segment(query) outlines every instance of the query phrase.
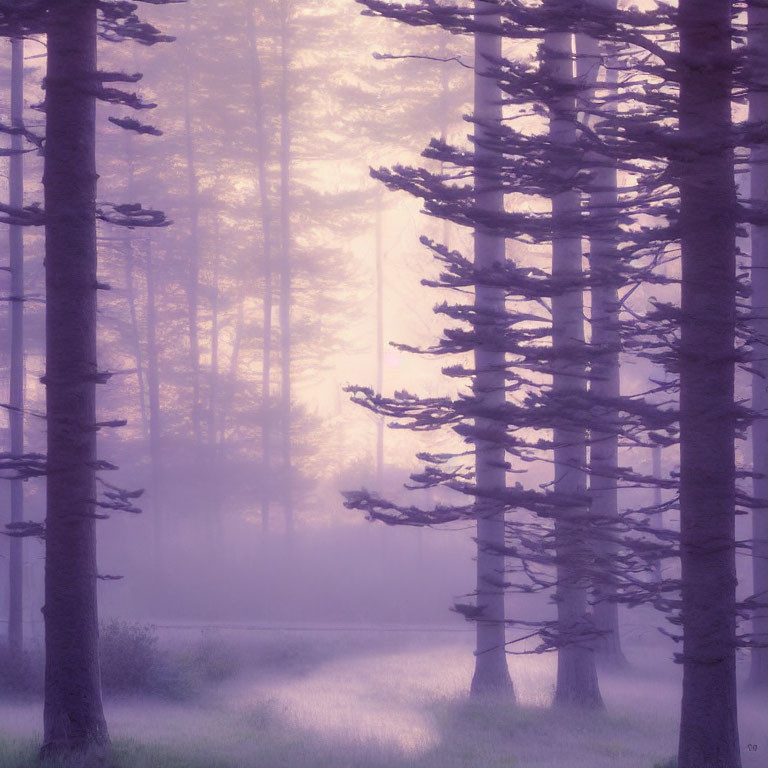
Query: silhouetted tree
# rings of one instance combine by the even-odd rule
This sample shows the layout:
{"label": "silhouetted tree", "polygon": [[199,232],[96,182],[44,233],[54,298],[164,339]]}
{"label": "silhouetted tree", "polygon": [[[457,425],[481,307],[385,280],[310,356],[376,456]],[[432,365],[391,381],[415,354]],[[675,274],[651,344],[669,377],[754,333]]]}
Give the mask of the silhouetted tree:
{"label": "silhouetted tree", "polygon": [[[563,290],[552,297],[552,397],[564,410],[571,404],[584,403],[587,383],[586,363],[588,359],[585,348],[581,238],[575,224],[580,215],[580,192],[568,182],[577,169],[567,161],[577,143],[576,104],[573,70],[574,54],[572,33],[552,33],[546,35],[542,57],[542,74],[550,79],[561,95],[551,101],[549,115],[549,138],[555,151],[561,150],[561,167],[553,167],[552,172],[563,180],[563,190],[552,196],[552,279],[563,286]],[[587,588],[585,560],[590,556],[589,547],[575,530],[584,524],[585,510],[574,506],[571,515],[563,514],[555,518],[557,573],[556,601],[561,632],[585,636],[591,629],[591,620],[587,615]],[[599,708],[602,704],[597,681],[593,648],[583,642],[565,644],[559,651],[555,703]],[[574,498],[586,497],[587,436],[585,427],[575,428],[565,420],[553,428],[554,492]]]}
{"label": "silhouetted tree", "polygon": [[[10,300],[11,326],[9,423],[12,455],[21,461],[24,453],[24,309],[25,298],[24,277],[24,247],[22,226],[11,224],[9,228],[9,246],[11,283]],[[9,175],[10,207],[19,210],[24,207],[24,138],[22,133],[24,126],[24,40],[14,37],[11,41],[12,54],[11,73],[11,127],[19,132],[12,134]],[[23,537],[12,537],[10,542],[8,639],[11,653],[18,658],[23,649]],[[18,524],[24,520],[24,488],[22,479],[17,478],[10,481],[11,523]]]}
{"label": "silhouetted tree", "polygon": [[[531,575],[532,565],[558,567],[555,579],[534,573],[532,589],[555,588],[560,617],[540,629],[545,647],[557,647],[563,661],[562,690],[577,689],[570,701],[600,702],[590,657],[596,638],[616,629],[596,626],[586,610],[585,589],[591,583],[597,601],[654,602],[683,624],[686,686],[680,759],[690,749],[696,685],[711,687],[701,721],[717,710],[725,754],[730,748],[735,712],[730,672],[736,645],[732,531],[735,499],[733,452],[737,408],[733,402],[734,330],[737,286],[733,240],[735,223],[751,216],[737,207],[733,183],[732,128],[728,117],[733,60],[725,52],[731,24],[725,4],[707,6],[704,24],[695,24],[693,4],[647,12],[553,2],[540,4],[499,3],[502,33],[512,39],[545,38],[544,78],[526,63],[501,60],[495,74],[511,106],[529,104],[550,118],[549,141],[507,127],[489,140],[504,155],[504,190],[552,199],[552,215],[509,212],[493,217],[471,205],[469,191],[424,170],[400,167],[375,174],[389,185],[423,198],[428,212],[468,226],[481,222],[524,243],[553,242],[552,277],[530,267],[489,275],[472,271],[461,255],[428,243],[446,269],[440,280],[428,284],[465,288],[488,282],[528,301],[553,300],[552,347],[535,344],[550,333],[533,325],[541,318],[517,314],[528,323],[527,334],[513,327],[513,312],[494,331],[513,358],[506,363],[508,390],[528,388],[524,407],[507,402],[493,414],[507,429],[507,452],[530,460],[534,451],[555,451],[555,486],[552,494],[505,491],[506,507],[521,506],[555,522],[554,547],[548,526],[510,521],[505,550],[517,570]],[[617,514],[615,504],[592,510],[585,494],[586,446],[615,435],[646,445],[675,443],[680,419],[683,582],[639,580],[639,573],[677,552],[673,533],[649,522],[657,507]],[[669,282],[654,269],[662,254],[677,243],[683,244],[682,310],[657,302],[631,327],[621,325],[627,348],[681,374],[680,412],[639,396],[620,398],[612,372],[606,389],[584,387],[590,366],[595,384],[605,363],[619,351],[615,311],[618,287]],[[475,403],[467,398],[418,399],[405,393],[391,400],[354,387],[355,400],[419,430],[450,423],[463,437],[472,435],[465,423]],[[571,37],[583,33],[611,49],[625,78],[620,89],[607,84],[603,98],[596,99],[594,84],[573,82]],[[415,25],[438,24],[455,32],[475,32],[482,27],[465,10],[421,3],[407,6],[364,0],[371,11]],[[469,510],[456,505],[424,510],[392,504],[362,492],[350,495],[348,504],[392,523],[435,524],[465,517]],[[613,497],[618,479],[652,487],[670,482],[621,468],[612,455],[592,470],[596,490],[602,485]],[[467,475],[447,468],[448,456],[421,455],[431,465],[413,479],[426,486],[440,483],[468,493]],[[603,323],[595,326],[596,350],[583,342],[581,291],[588,286]],[[452,328],[431,352],[444,354],[472,349],[477,340],[469,333]],[[638,177],[634,194],[623,201],[621,217],[616,213],[616,167]],[[462,152],[434,141],[426,154],[462,169],[469,163]],[[708,581],[697,579],[705,560],[718,573],[719,587],[704,609]],[[596,248],[588,276],[581,275],[580,240],[588,236]],[[694,487],[694,477],[714,478],[708,522],[701,519],[706,483]],[[521,377],[515,366],[554,376],[551,389]],[[553,429],[553,440],[527,441],[519,432],[528,428]],[[568,655],[582,659],[578,686],[565,670]],[[580,190],[591,197],[590,215],[583,217],[577,199]],[[467,318],[463,308],[442,306],[437,310],[453,318]],[[705,210],[694,203],[707,187],[713,196]],[[702,70],[695,49],[714,60],[712,69]],[[576,121],[577,109],[596,119],[593,126]],[[661,81],[658,86],[631,79],[632,72]],[[639,226],[644,216],[658,216],[659,226]],[[660,384],[658,391],[672,393],[676,379]],[[679,25],[682,56],[673,53]],[[703,99],[708,78],[716,98]],[[719,307],[704,320],[704,303]],[[452,366],[448,375],[467,374],[460,366]],[[577,107],[579,89],[591,95]],[[599,260],[617,254],[610,268]],[[654,336],[650,351],[640,349]],[[679,129],[671,127],[679,111]]]}
{"label": "silhouetted tree", "polygon": [[[505,402],[505,352],[497,337],[497,318],[504,315],[505,293],[502,287],[477,285],[474,296],[477,342],[474,349],[474,377],[472,386],[478,414],[474,427],[476,435],[474,446],[476,483],[475,514],[477,521],[477,595],[475,668],[471,688],[473,695],[493,693],[513,697],[514,693],[506,661],[504,586],[505,507],[499,496],[507,484],[503,426],[493,417]],[[475,33],[474,90],[474,202],[478,209],[491,215],[504,211],[504,194],[499,174],[500,156],[490,139],[500,128],[502,117],[501,94],[490,70],[501,55],[500,19],[493,4],[478,0],[474,7],[475,18],[482,23],[482,30]],[[483,273],[503,269],[505,259],[505,237],[496,230],[478,225],[474,231],[474,268]]]}
{"label": "silhouetted tree", "polygon": [[[749,681],[751,686],[761,689],[768,689],[768,648],[764,645],[768,640],[768,521],[768,436],[768,225],[757,223],[751,227],[751,240],[752,324],[755,335],[752,386],[752,407],[757,416],[752,428],[753,467],[756,473],[753,484],[756,507],[752,511],[753,550],[752,555],[753,577],[753,594],[762,605],[753,610],[752,618],[754,640],[759,644],[752,648]],[[768,63],[764,54],[768,31],[768,9],[753,4],[749,9],[748,62],[752,85],[749,96],[749,120],[757,127],[768,122]],[[768,147],[764,144],[758,144],[751,149],[750,196],[754,204],[768,206]]]}
{"label": "silhouetted tree", "polygon": [[98,657],[97,576],[95,527],[96,517],[96,440],[95,387],[100,378],[96,358],[96,230],[95,85],[98,81],[96,58],[97,6],[93,0],[78,0],[52,9],[47,24],[46,155],[44,178],[46,230],[46,400],[48,421],[45,608],[46,680],[43,753],[53,755],[72,750],[83,752],[107,746],[109,739],[102,707]]}
{"label": "silhouetted tree", "polygon": [[735,448],[734,365],[736,300],[735,259],[736,198],[731,130],[731,97],[733,85],[731,42],[731,3],[727,0],[679,0],[679,136],[687,146],[702,148],[679,161],[680,221],[682,256],[680,367],[680,420],[681,458],[680,491],[681,539],[681,614],[683,637],[683,689],[679,758],[679,768],[738,768],[740,761],[737,718],[735,658]]}
{"label": "silhouetted tree", "polygon": [[[618,288],[622,281],[615,273],[618,262],[619,227],[618,175],[616,164],[597,156],[592,191],[587,200],[589,213],[595,220],[595,227],[589,238],[589,265],[592,277],[591,291],[590,342],[591,362],[589,376],[589,391],[602,403],[604,421],[617,422],[619,418],[617,404],[621,395],[620,352],[621,348]],[[592,513],[598,518],[617,521],[619,516],[618,483],[616,476],[619,465],[619,435],[615,430],[604,433],[593,431],[589,439],[589,487]],[[612,65],[609,49],[587,34],[578,34],[575,41],[577,58],[576,63],[579,84],[583,89],[586,113],[581,118],[587,124],[595,124],[588,112],[597,99],[601,81],[609,90],[615,90],[618,80],[617,66]],[[597,583],[594,590],[594,619],[599,635],[595,640],[595,652],[598,663],[615,669],[624,667],[627,663],[621,648],[618,603],[605,594],[603,585]],[[616,0],[600,0],[595,6],[615,11]],[[608,546],[607,557],[617,554],[616,548]]]}
{"label": "silhouetted tree", "polygon": [[291,42],[292,32],[291,18],[293,9],[292,0],[279,0],[280,48],[280,80],[279,93],[280,139],[279,144],[280,192],[279,225],[280,233],[280,272],[279,315],[281,376],[280,381],[281,467],[283,479],[281,497],[286,535],[290,541],[294,531],[294,503],[292,483],[290,479],[293,471],[293,458],[291,429],[292,417],[292,384],[291,377],[293,349],[292,330],[292,314],[293,290],[292,286],[293,238],[291,217],[294,200],[292,185],[293,126],[290,98],[292,83],[291,63],[293,54]]}
{"label": "silhouetted tree", "polygon": [[190,38],[192,5],[189,1],[186,6],[183,78],[185,155],[187,179],[187,201],[189,208],[188,257],[187,300],[190,365],[190,372],[192,381],[191,408],[191,419],[193,436],[198,450],[202,439],[200,377],[199,307],[200,255],[200,196],[197,155],[198,151],[193,125],[192,88],[191,59],[190,47],[194,41]]}
{"label": "silhouetted tree", "polygon": [[[100,516],[99,507],[118,508],[126,496],[99,503],[95,471],[110,466],[96,457],[96,433],[95,386],[109,377],[98,369],[96,354],[96,292],[101,286],[97,279],[96,217],[126,226],[163,224],[163,216],[134,204],[96,205],[95,116],[96,99],[136,106],[142,104],[136,97],[104,84],[119,81],[135,82],[135,76],[98,71],[96,52],[99,34],[107,39],[133,38],[148,44],[165,39],[153,27],[141,24],[129,6],[84,0],[75,0],[67,5],[51,5],[39,19],[47,35],[46,118],[46,143],[44,177],[46,252],[46,355],[47,483],[45,604],[44,608],[46,657],[43,755],[104,750],[109,741],[101,700],[98,654],[97,577],[95,523]],[[141,130],[141,124],[122,120],[123,127]]]}
{"label": "silhouetted tree", "polygon": [[[494,179],[492,189],[500,202],[505,191],[526,194],[537,192],[552,200],[552,216],[506,213],[502,202],[491,210],[471,200],[469,188],[447,183],[451,174],[399,167],[375,174],[393,188],[404,189],[424,199],[428,212],[471,227],[501,242],[507,232],[514,239],[551,240],[554,249],[551,275],[498,258],[493,264],[471,265],[457,253],[428,242],[445,271],[433,286],[475,290],[475,296],[495,295],[501,304],[487,310],[441,305],[437,312],[470,324],[470,330],[448,328],[437,347],[424,351],[437,355],[492,349],[496,357],[482,365],[475,359],[473,398],[419,400],[404,393],[393,400],[374,396],[371,392],[353,387],[357,401],[385,414],[402,417],[414,429],[428,429],[450,423],[461,437],[479,447],[492,434],[499,453],[488,460],[498,478],[485,488],[479,459],[474,475],[446,468],[448,456],[419,456],[433,465],[413,478],[423,487],[439,484],[479,497],[503,512],[519,508],[554,519],[554,534],[541,524],[527,522],[521,509],[506,526],[507,538],[500,529],[492,545],[479,541],[480,551],[500,565],[503,552],[509,554],[512,570],[530,572],[531,562],[555,568],[557,573],[521,590],[555,588],[558,620],[540,622],[545,646],[559,649],[558,702],[600,707],[592,644],[599,635],[587,610],[587,589],[597,569],[591,568],[586,486],[587,422],[575,409],[589,407],[586,392],[588,352],[584,343],[581,253],[580,189],[582,185],[576,118],[577,85],[573,77],[572,30],[548,34],[541,75],[502,60],[500,47],[489,57],[484,77],[502,83],[511,104],[542,100],[550,128],[548,139],[526,137],[500,124],[501,95],[497,96],[498,123],[475,112],[475,152],[483,153],[483,173]],[[488,30],[488,14],[476,14],[474,18],[453,6],[396,6],[381,2],[364,2],[374,12],[416,25],[436,24],[481,36]],[[350,494],[348,503],[390,523],[431,524],[479,514],[480,507],[444,506],[431,511],[393,506],[365,495]],[[555,479],[552,495],[506,487],[507,453],[530,462],[534,451],[554,451]],[[456,179],[464,179],[471,156],[435,139],[424,155],[455,168]],[[541,328],[542,318],[529,311],[505,306],[505,297],[544,306],[551,298],[553,315],[551,329]],[[514,434],[525,427],[553,429],[554,436],[534,444]],[[459,606],[469,617],[482,622],[485,601],[478,581],[477,607]],[[538,393],[528,407],[511,404],[507,394],[527,390]],[[522,373],[529,369],[554,378],[550,392],[540,392],[542,384]],[[455,377],[469,373],[462,365],[447,367],[446,374]],[[484,375],[494,376],[494,387],[477,384]],[[518,37],[534,37],[543,33],[526,29]],[[551,347],[536,344],[551,335]],[[472,427],[468,421],[474,413],[481,415]],[[557,12],[545,5],[551,21]],[[544,85],[531,96],[534,82]],[[504,584],[497,572],[497,589]],[[489,390],[496,397],[490,407]],[[525,623],[510,621],[518,629]],[[540,550],[531,544],[538,538]]]}
{"label": "silhouetted tree", "polygon": [[[261,391],[262,396],[262,471],[265,478],[272,472],[272,422],[271,405],[273,341],[272,321],[273,313],[273,291],[272,204],[270,197],[271,180],[268,172],[269,146],[268,121],[264,96],[263,70],[255,32],[255,5],[250,3],[247,9],[247,28],[253,108],[253,117],[256,127],[256,140],[259,198],[259,214],[262,232],[264,277],[262,319],[263,331]],[[261,500],[262,529],[266,533],[269,529],[270,501],[269,494],[264,493]]]}

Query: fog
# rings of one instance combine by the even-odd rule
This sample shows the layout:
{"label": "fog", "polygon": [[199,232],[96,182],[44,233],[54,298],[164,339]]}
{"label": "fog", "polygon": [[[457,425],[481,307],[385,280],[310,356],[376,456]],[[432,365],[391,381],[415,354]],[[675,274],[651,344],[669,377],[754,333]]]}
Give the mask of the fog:
{"label": "fog", "polygon": [[766,11],[753,3],[702,0],[704,27],[687,4],[591,0],[572,8],[558,0],[390,3],[386,0],[153,0],[22,4],[0,0],[0,299],[0,467],[0,741],[0,768],[52,765],[165,768],[355,767],[736,768],[765,765],[768,679],[768,479],[768,326],[762,302],[768,293]]}
{"label": "fog", "polygon": [[[518,705],[468,701],[466,691],[473,666],[471,637],[458,638],[438,631],[403,634],[334,630],[327,632],[309,629],[254,632],[220,630],[215,633],[217,653],[240,658],[240,672],[192,701],[174,701],[155,696],[108,696],[104,704],[119,755],[135,766],[183,765],[366,766],[475,766],[516,764],[542,766],[649,766],[675,753],[680,676],[666,660],[667,652],[637,626],[627,633],[634,669],[630,677],[608,675],[600,680],[609,712],[600,715],[551,711],[551,695],[555,680],[555,658],[551,655],[516,656],[509,662],[518,693]],[[2,703],[5,765],[25,759],[27,739],[40,737],[39,703],[15,700]],[[758,701],[746,700],[743,705],[741,732],[745,743],[760,743],[764,730],[764,713]],[[175,647],[196,643],[198,630],[162,631],[163,643]],[[761,766],[759,755],[746,754],[745,766]]]}

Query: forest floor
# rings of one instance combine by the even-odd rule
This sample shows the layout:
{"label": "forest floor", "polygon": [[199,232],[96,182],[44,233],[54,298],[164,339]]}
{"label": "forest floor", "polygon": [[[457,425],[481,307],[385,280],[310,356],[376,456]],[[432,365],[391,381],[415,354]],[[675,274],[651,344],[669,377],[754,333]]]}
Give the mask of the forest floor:
{"label": "forest floor", "polygon": [[[595,714],[550,709],[556,662],[552,655],[511,656],[510,667],[516,689],[517,706],[469,701],[466,696],[472,670],[471,633],[316,633],[256,633],[259,637],[230,641],[254,661],[235,676],[188,701],[166,701],[150,698],[111,698],[106,701],[107,718],[115,747],[115,764],[121,768],[647,768],[665,764],[676,752],[680,670],[669,661],[670,647],[661,647],[662,658],[652,658],[647,645],[627,646],[632,669],[622,675],[600,675],[606,710]],[[41,709],[39,700],[0,701],[0,768],[32,767],[40,738]],[[764,767],[768,748],[768,710],[745,699],[741,705],[741,732],[744,768]]]}

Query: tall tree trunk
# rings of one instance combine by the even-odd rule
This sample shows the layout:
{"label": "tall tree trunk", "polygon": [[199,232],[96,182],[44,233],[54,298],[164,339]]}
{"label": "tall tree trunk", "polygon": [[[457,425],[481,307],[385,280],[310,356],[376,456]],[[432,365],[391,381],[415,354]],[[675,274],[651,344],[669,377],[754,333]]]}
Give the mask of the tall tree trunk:
{"label": "tall tree trunk", "polygon": [[146,275],[147,309],[146,325],[147,341],[147,380],[149,415],[149,433],[152,500],[155,569],[160,571],[165,547],[164,535],[165,513],[163,502],[163,471],[164,461],[161,447],[162,431],[162,420],[160,390],[159,358],[157,340],[157,298],[151,239],[146,239]]}
{"label": "tall tree trunk", "polygon": [[[376,392],[383,395],[384,379],[384,300],[383,269],[383,194],[379,194],[376,204],[374,232],[374,239],[376,310]],[[385,421],[384,415],[376,415],[375,472],[376,489],[380,493],[384,493]],[[378,526],[377,545],[381,579],[386,580],[391,569],[388,554],[386,525]],[[416,535],[420,537],[423,530],[419,528]]]}
{"label": "tall tree trunk", "polygon": [[222,523],[221,513],[223,484],[219,482],[221,463],[220,447],[218,434],[219,416],[219,315],[220,293],[220,223],[218,214],[214,214],[215,218],[213,238],[213,269],[211,311],[211,353],[208,410],[207,419],[207,445],[208,451],[207,460],[213,471],[213,477],[207,481],[206,492],[210,499],[207,512],[209,529],[213,546],[219,551],[221,543]]}
{"label": "tall tree trunk", "polygon": [[109,740],[102,708],[98,644],[96,537],[94,512],[96,444],[95,385],[97,380],[96,327],[97,257],[95,213],[96,182],[95,145],[95,98],[92,89],[83,86],[96,80],[97,1],[73,0],[51,7],[47,43],[46,114],[47,118],[44,187],[46,222],[46,315],[47,495],[45,591],[45,686],[43,755],[104,750]]}
{"label": "tall tree trunk", "polygon": [[144,376],[144,361],[142,352],[139,325],[136,307],[136,296],[134,288],[134,244],[133,237],[129,234],[125,239],[124,263],[126,290],[126,301],[128,305],[134,351],[134,357],[136,364],[136,375],[138,387],[138,403],[143,437],[146,441],[149,434],[149,427],[147,417],[145,381]]}
{"label": "tall tree trunk", "polygon": [[[376,390],[379,394],[383,394],[384,378],[384,291],[383,280],[384,276],[383,263],[383,201],[379,195],[375,216],[375,249],[376,299]],[[383,493],[384,471],[384,438],[385,422],[383,416],[378,415],[376,419],[376,476],[377,490]]]}
{"label": "tall tree trunk", "polygon": [[[571,512],[562,507],[555,522],[555,536],[558,562],[556,597],[559,629],[566,637],[566,644],[559,649],[555,704],[592,708],[602,707],[595,664],[594,650],[586,637],[593,624],[587,613],[587,586],[583,571],[584,561],[588,556],[580,525],[568,519]],[[580,192],[569,189],[552,197],[553,238],[552,249],[552,277],[561,284],[575,283],[573,287],[552,298],[553,353],[555,357],[552,391],[557,403],[571,396],[585,397],[587,372],[583,361],[584,338],[581,239],[576,227],[580,212]],[[553,429],[554,449],[555,493],[572,498],[586,495],[586,455],[587,435],[585,430],[565,425]],[[574,80],[572,35],[567,33],[551,33],[546,36],[545,64],[548,76],[563,86],[564,93]],[[551,109],[549,134],[553,145],[567,148],[576,144],[576,102],[572,95],[564,95]],[[562,172],[566,178],[572,169],[564,168]]]}
{"label": "tall tree trunk", "polygon": [[[620,348],[618,285],[615,278],[619,229],[617,218],[619,210],[617,169],[607,164],[606,157],[587,157],[597,162],[593,172],[594,192],[589,195],[590,215],[594,230],[589,239],[589,261],[593,282],[591,293],[591,365],[589,383],[590,392],[601,405],[596,407],[596,414],[610,424],[620,424],[620,416],[616,404],[620,396]],[[597,553],[604,566],[606,582],[618,549],[611,544],[612,528],[619,520],[618,488],[617,479],[619,437],[617,432],[593,431],[590,435],[589,451],[591,510],[596,520],[604,522],[605,540],[596,542]],[[595,627],[600,633],[595,642],[596,661],[607,668],[619,669],[628,666],[621,647],[618,604],[611,599],[614,592],[609,583],[595,583],[593,587]],[[615,86],[617,82],[617,69],[603,66],[604,50],[599,41],[586,35],[576,35],[578,80],[584,90],[584,102],[591,102],[600,89],[598,81],[602,70],[605,84]],[[616,0],[594,0],[594,4],[608,11],[616,11]]]}
{"label": "tall tree trunk", "polygon": [[271,391],[273,288],[272,221],[271,205],[269,197],[270,187],[267,166],[269,155],[269,145],[262,87],[262,72],[257,45],[254,21],[255,6],[251,4],[248,9],[247,28],[251,70],[251,84],[256,124],[261,227],[263,236],[263,255],[264,265],[262,380],[262,473],[264,480],[261,507],[263,533],[268,534],[271,498],[269,481],[272,471],[272,414]]}
{"label": "tall tree trunk", "polygon": [[680,356],[680,486],[683,659],[683,686],[678,768],[736,768],[740,765],[735,670],[735,470],[734,435],[735,217],[736,203],[731,132],[731,0],[679,0],[680,86],[679,128],[682,139],[692,150],[679,165],[681,199],[682,297]]}
{"label": "tall tree trunk", "polygon": [[[238,288],[237,314],[236,314],[231,356],[229,361],[228,382],[228,389],[230,401],[233,402],[237,389],[237,382],[245,320],[244,311],[244,307],[246,294],[242,280]],[[221,427],[224,429],[224,422]]]}
{"label": "tall tree trunk", "polygon": [[283,487],[282,492],[286,534],[289,542],[293,535],[294,523],[294,502],[292,490],[292,477],[291,408],[292,404],[291,375],[292,335],[291,331],[292,273],[292,246],[290,221],[291,211],[291,120],[289,100],[290,80],[290,61],[289,0],[280,0],[281,71],[280,100],[281,127],[280,132],[280,229],[281,241],[280,296],[279,310],[281,350],[281,415],[282,427],[281,442]]}
{"label": "tall tree trunk", "polygon": [[219,217],[216,216],[214,227],[214,252],[212,296],[211,309],[211,355],[210,378],[207,438],[211,460],[217,460],[216,449],[218,441],[219,380],[219,340],[220,268],[220,228]]}
{"label": "tall tree trunk", "polygon": [[[24,260],[23,227],[11,225],[9,229],[9,240],[11,283],[10,321],[11,338],[10,402],[9,421],[12,456],[20,457],[24,452],[24,336],[23,321],[24,299]],[[12,656],[18,658],[23,650],[23,539],[12,537],[10,541],[8,641]],[[24,78],[24,39],[13,39],[11,43],[12,51],[11,86],[11,123],[14,128],[23,128]],[[11,141],[9,187],[11,208],[23,207],[24,189],[23,136],[13,135]],[[24,503],[23,482],[17,479],[10,482],[11,523],[22,522],[24,514]]]}
{"label": "tall tree trunk", "polygon": [[[663,475],[662,464],[662,449],[660,445],[654,445],[652,448],[652,475],[656,480],[661,480]],[[661,485],[655,485],[653,489],[653,506],[658,510],[656,524],[659,529],[664,530],[664,518],[663,513],[660,508],[663,500]],[[654,564],[654,577],[657,582],[661,582],[663,577],[662,564],[662,559],[657,559]]]}
{"label": "tall tree trunk", "polygon": [[210,541],[218,552],[221,548],[222,518],[221,513],[223,485],[218,479],[220,474],[221,460],[219,437],[219,276],[221,265],[220,217],[214,213],[213,238],[213,277],[211,305],[211,359],[206,437],[207,441],[207,461],[213,472],[213,477],[206,485],[206,494],[209,498],[207,516],[208,529],[210,533]]}
{"label": "tall tree trunk", "polygon": [[192,388],[191,407],[192,430],[196,447],[200,447],[201,441],[200,359],[198,319],[199,310],[200,216],[199,189],[191,100],[192,83],[191,78],[190,43],[189,39],[191,28],[191,2],[186,7],[183,92],[184,92],[184,120],[188,205],[190,220],[189,226],[188,253],[187,300]]}
{"label": "tall tree trunk", "polygon": [[[753,551],[753,591],[761,602],[768,603],[768,345],[765,341],[768,337],[768,226],[753,225],[751,232],[752,278],[753,293],[752,306],[756,318],[753,322],[756,337],[764,341],[756,344],[752,383],[752,407],[761,415],[752,426],[753,466],[755,471],[766,476],[754,478],[754,497],[763,501],[762,505],[752,511]],[[749,38],[751,71],[761,84],[768,85],[768,66],[764,53],[768,36],[768,8],[749,7]],[[751,199],[763,205],[768,205],[768,146],[764,144],[751,149]],[[751,648],[749,683],[751,687],[768,690],[768,647]],[[754,87],[749,97],[750,121],[756,123],[768,122],[768,92]],[[768,607],[756,610],[752,617],[752,630],[756,640],[768,643]]]}
{"label": "tall tree trunk", "polygon": [[[144,370],[144,364],[136,305],[136,297],[133,280],[134,270],[134,239],[132,230],[127,230],[125,241],[125,263],[126,300],[128,304],[130,320],[138,389],[138,401],[143,438],[147,440],[149,433],[147,415]],[[133,202],[135,174],[133,146],[133,140],[131,134],[127,133],[126,147],[128,164],[128,200]]]}
{"label": "tall tree trunk", "polygon": [[[514,688],[508,671],[505,640],[504,573],[504,557],[497,554],[505,545],[504,503],[496,498],[506,486],[506,473],[503,425],[492,417],[478,417],[475,421],[476,438],[475,443],[477,543],[477,606],[482,611],[476,623],[476,655],[471,695],[500,695],[514,701]],[[495,213],[504,212],[504,198],[498,174],[499,155],[497,151],[487,146],[486,141],[491,133],[500,126],[502,117],[501,95],[494,78],[486,74],[501,55],[500,18],[493,3],[475,0],[474,14],[491,31],[475,32],[474,127],[475,202],[478,208]],[[475,306],[478,316],[475,332],[480,339],[474,353],[475,373],[473,391],[479,408],[492,413],[502,408],[505,401],[505,354],[498,341],[498,328],[502,326],[505,309],[505,293],[503,288],[479,284],[475,288]],[[489,271],[505,262],[505,239],[496,232],[478,227],[474,231],[474,261],[477,271]]]}

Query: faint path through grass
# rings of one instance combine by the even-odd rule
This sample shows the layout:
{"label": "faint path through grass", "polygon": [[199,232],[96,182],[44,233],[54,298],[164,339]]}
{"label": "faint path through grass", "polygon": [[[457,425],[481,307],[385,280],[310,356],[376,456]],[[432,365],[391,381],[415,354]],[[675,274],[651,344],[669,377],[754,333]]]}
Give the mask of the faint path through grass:
{"label": "faint path through grass", "polygon": [[[371,642],[369,647],[345,648],[345,641],[319,640],[307,636],[305,654],[300,644],[252,649],[271,662],[258,663],[236,678],[217,686],[207,697],[187,702],[142,699],[108,700],[107,714],[116,747],[115,762],[119,768],[652,768],[675,753],[679,697],[679,670],[670,664],[662,667],[637,666],[629,678],[605,677],[602,682],[607,711],[596,715],[549,710],[555,670],[553,656],[516,656],[509,659],[520,705],[514,707],[468,701],[465,695],[472,670],[471,637],[452,638],[435,646],[433,638],[416,638],[405,643]],[[38,701],[0,702],[0,768],[23,768],[34,765],[42,714]],[[759,706],[743,706],[744,768],[763,768],[768,744],[758,754],[746,752],[746,744],[768,737],[767,716]],[[312,651],[312,643],[328,644]]]}

